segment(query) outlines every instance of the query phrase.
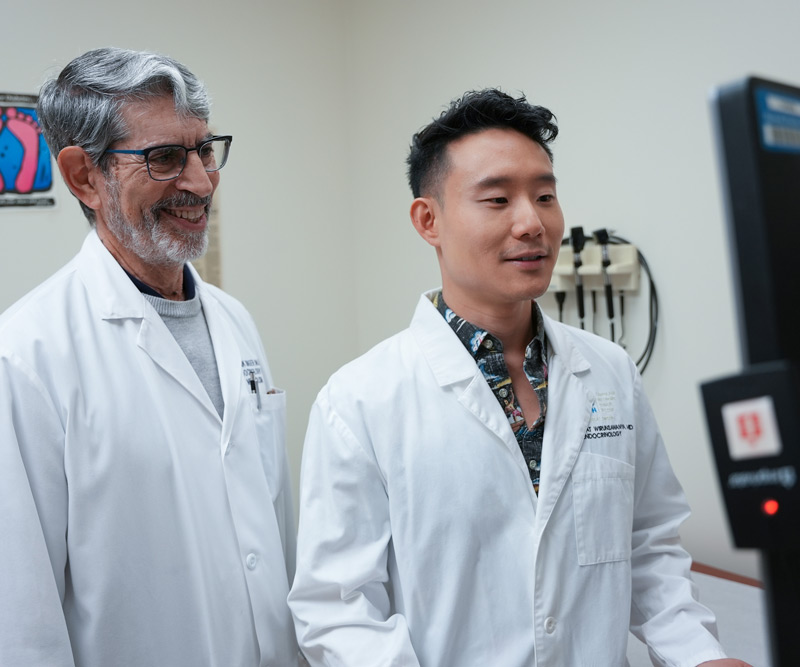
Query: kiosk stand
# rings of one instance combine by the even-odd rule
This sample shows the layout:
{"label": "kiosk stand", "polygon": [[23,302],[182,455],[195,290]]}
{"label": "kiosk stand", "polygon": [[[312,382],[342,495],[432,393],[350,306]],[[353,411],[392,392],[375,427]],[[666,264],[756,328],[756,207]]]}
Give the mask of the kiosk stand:
{"label": "kiosk stand", "polygon": [[717,89],[712,100],[727,217],[744,369],[741,374],[705,383],[701,387],[711,441],[735,546],[761,549],[773,667],[795,667],[800,665],[800,635],[796,620],[800,615],[800,384],[800,185],[800,88],[753,77]]}

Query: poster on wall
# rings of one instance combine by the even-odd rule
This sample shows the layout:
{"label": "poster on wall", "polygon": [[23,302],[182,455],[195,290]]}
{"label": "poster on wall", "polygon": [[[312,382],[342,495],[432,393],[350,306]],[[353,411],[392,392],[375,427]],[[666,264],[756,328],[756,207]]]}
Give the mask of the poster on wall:
{"label": "poster on wall", "polygon": [[0,92],[0,209],[35,207],[51,207],[55,205],[55,199],[53,191],[53,172],[51,155],[42,134],[35,108],[37,99],[37,95],[6,93]]}

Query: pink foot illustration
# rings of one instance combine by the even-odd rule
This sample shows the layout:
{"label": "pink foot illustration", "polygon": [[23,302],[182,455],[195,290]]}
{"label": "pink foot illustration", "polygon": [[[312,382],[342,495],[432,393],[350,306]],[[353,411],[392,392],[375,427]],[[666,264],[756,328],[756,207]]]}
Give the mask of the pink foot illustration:
{"label": "pink foot illustration", "polygon": [[32,191],[35,178],[39,155],[39,135],[41,131],[36,121],[29,115],[17,111],[16,108],[8,107],[5,112],[8,131],[19,140],[23,148],[23,154],[22,163],[15,184],[16,190],[21,193],[28,193]]}
{"label": "pink foot illustration", "polygon": [[[3,193],[5,191],[5,187],[4,180],[0,172],[0,193]],[[4,115],[2,106],[0,109],[0,132],[2,132],[3,126],[3,121]]]}

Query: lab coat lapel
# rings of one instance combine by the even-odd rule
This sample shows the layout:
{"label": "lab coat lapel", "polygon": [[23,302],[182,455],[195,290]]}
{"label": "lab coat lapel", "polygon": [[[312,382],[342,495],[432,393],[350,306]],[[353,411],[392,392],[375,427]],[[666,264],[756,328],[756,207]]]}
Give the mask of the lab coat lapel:
{"label": "lab coat lapel", "polygon": [[544,316],[545,329],[550,349],[548,361],[548,387],[547,416],[544,435],[542,461],[542,475],[539,493],[539,507],[537,518],[539,530],[543,529],[571,473],[583,444],[590,418],[594,395],[586,386],[581,376],[591,370],[589,362],[561,332],[548,317]]}
{"label": "lab coat lapel", "polygon": [[216,359],[224,407],[222,424],[221,453],[225,453],[229,447],[241,400],[243,383],[242,374],[242,353],[236,337],[226,318],[222,316],[220,304],[204,287],[198,275],[191,266],[194,275],[207,321]]}
{"label": "lab coat lapel", "polygon": [[504,412],[477,366],[474,359],[457,338],[452,330],[429,299],[435,291],[421,296],[411,326],[411,330],[418,342],[423,355],[441,387],[451,387],[457,399],[481,424],[495,435],[511,452],[524,474],[528,474],[515,437]]}
{"label": "lab coat lapel", "polygon": [[87,236],[78,259],[78,271],[85,286],[102,319],[109,321],[127,319],[141,319],[137,340],[137,345],[159,366],[195,397],[205,408],[218,418],[217,413],[206,391],[188,359],[161,318],[135,286],[119,264],[105,247],[93,229]]}
{"label": "lab coat lapel", "polygon": [[519,462],[527,475],[521,455],[518,444],[504,412],[488,385],[485,378],[476,366],[477,371],[457,399],[466,408],[487,428],[501,440]]}
{"label": "lab coat lapel", "polygon": [[141,349],[149,355],[151,359],[176,380],[179,384],[196,398],[201,405],[219,419],[219,417],[202,382],[183,351],[159,315],[148,302],[145,309],[145,314],[142,320],[137,343]]}

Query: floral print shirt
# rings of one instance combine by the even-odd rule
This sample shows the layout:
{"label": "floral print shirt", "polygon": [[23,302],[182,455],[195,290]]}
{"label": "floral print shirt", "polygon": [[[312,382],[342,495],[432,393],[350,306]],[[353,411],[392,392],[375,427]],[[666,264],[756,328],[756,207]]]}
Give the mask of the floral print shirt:
{"label": "floral print shirt", "polygon": [[547,408],[547,393],[548,377],[546,361],[547,353],[547,343],[540,309],[534,301],[532,309],[534,336],[526,349],[523,369],[537,396],[540,408],[540,416],[529,429],[515,395],[503,353],[503,343],[490,333],[461,318],[447,306],[440,291],[434,296],[433,303],[446,320],[462,343],[474,358],[493,393],[504,410],[526,462],[534,489],[538,495],[542,447]]}

